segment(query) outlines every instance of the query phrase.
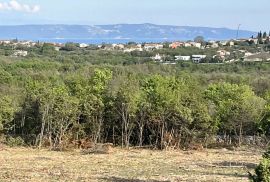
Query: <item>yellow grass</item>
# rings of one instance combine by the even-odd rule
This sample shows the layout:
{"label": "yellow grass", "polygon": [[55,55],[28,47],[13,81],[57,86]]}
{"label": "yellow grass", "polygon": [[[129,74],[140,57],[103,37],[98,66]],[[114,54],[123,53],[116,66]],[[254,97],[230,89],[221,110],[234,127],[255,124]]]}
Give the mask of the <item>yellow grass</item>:
{"label": "yellow grass", "polygon": [[229,151],[224,149],[214,150],[214,149],[202,151],[162,151],[140,150],[128,150],[115,149],[111,154],[96,154],[82,155],[80,151],[66,152],[57,152],[45,150],[37,150],[25,148],[7,148],[4,150],[0,151],[0,181],[31,181],[35,182],[44,181],[92,181],[119,182],[123,181],[134,182],[155,181],[153,182],[166,181],[237,181],[248,181],[247,175],[247,171],[252,171],[252,169],[259,161],[261,157],[261,150],[235,151]]}

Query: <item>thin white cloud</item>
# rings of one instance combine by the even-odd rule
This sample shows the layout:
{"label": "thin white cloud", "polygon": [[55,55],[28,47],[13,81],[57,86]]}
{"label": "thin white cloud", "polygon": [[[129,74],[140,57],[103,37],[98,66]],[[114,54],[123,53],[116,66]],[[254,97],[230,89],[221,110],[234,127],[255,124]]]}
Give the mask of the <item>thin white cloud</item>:
{"label": "thin white cloud", "polygon": [[11,11],[15,11],[31,13],[35,13],[40,11],[40,6],[38,5],[34,5],[22,4],[15,0],[10,0],[12,1],[0,3],[0,11],[8,10]]}

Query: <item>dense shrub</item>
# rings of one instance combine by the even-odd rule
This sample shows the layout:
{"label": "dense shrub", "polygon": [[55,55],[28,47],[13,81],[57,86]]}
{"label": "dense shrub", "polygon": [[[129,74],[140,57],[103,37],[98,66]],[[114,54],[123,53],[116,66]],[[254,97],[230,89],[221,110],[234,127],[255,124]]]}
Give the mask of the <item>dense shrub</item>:
{"label": "dense shrub", "polygon": [[24,146],[25,144],[24,140],[20,137],[12,137],[10,136],[6,138],[6,140],[5,144],[11,147],[13,147]]}
{"label": "dense shrub", "polygon": [[249,173],[250,180],[254,182],[270,182],[270,147],[263,155],[263,158],[260,163],[255,169],[255,174],[253,174]]}

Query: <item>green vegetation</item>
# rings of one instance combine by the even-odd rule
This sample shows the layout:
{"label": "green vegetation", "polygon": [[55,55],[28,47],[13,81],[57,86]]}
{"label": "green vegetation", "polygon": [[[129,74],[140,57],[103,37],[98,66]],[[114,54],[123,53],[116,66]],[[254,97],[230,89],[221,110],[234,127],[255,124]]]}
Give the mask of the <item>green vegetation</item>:
{"label": "green vegetation", "polygon": [[268,152],[267,150],[263,155],[263,158],[260,163],[255,169],[255,173],[254,175],[250,173],[249,175],[249,179],[250,177],[251,181],[256,182],[269,182],[270,180],[270,158],[269,153],[270,155],[270,151],[268,148]]}
{"label": "green vegetation", "polygon": [[[127,53],[119,51],[99,50],[94,45],[84,49],[79,49],[77,44],[68,43],[58,52],[52,44],[38,44],[32,48],[23,47],[19,48],[29,51],[28,57],[12,57],[4,55],[0,56],[0,135],[4,136],[6,144],[30,145],[40,147],[48,146],[53,149],[61,149],[76,140],[87,139],[97,143],[112,143],[123,147],[136,146],[150,146],[161,149],[169,147],[186,148],[195,143],[206,145],[214,141],[213,137],[220,135],[226,136],[225,143],[242,145],[244,136],[269,136],[270,123],[270,101],[269,97],[270,89],[270,65],[266,62],[241,62],[229,64],[195,64],[191,62],[181,62],[175,65],[162,65],[154,63],[149,57],[157,53],[171,55],[180,55],[200,54],[203,50],[195,48],[183,48],[171,49],[167,48],[160,50]],[[0,49],[13,50],[5,46]],[[209,54],[216,49],[209,49]]]}

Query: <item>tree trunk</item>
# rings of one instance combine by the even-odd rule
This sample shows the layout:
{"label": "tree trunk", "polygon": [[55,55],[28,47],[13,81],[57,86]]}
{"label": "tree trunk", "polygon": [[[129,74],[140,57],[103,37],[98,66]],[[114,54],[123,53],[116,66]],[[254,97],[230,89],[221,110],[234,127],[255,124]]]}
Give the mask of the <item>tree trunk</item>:
{"label": "tree trunk", "polygon": [[42,146],[44,132],[45,128],[46,120],[45,119],[48,114],[49,107],[48,104],[45,108],[45,110],[42,116],[42,123],[40,135],[39,141],[39,145],[38,148],[40,149]]}
{"label": "tree trunk", "polygon": [[162,123],[161,132],[161,142],[160,143],[161,149],[164,149],[164,130],[165,126],[163,125],[165,125],[163,121]]}
{"label": "tree trunk", "polygon": [[143,130],[144,126],[142,125],[139,126],[140,131],[139,138],[139,146],[142,147],[143,141]]}
{"label": "tree trunk", "polygon": [[239,139],[238,144],[240,147],[242,143],[242,132],[243,134],[242,127],[242,121],[240,124],[239,130],[239,134],[238,141]]}

